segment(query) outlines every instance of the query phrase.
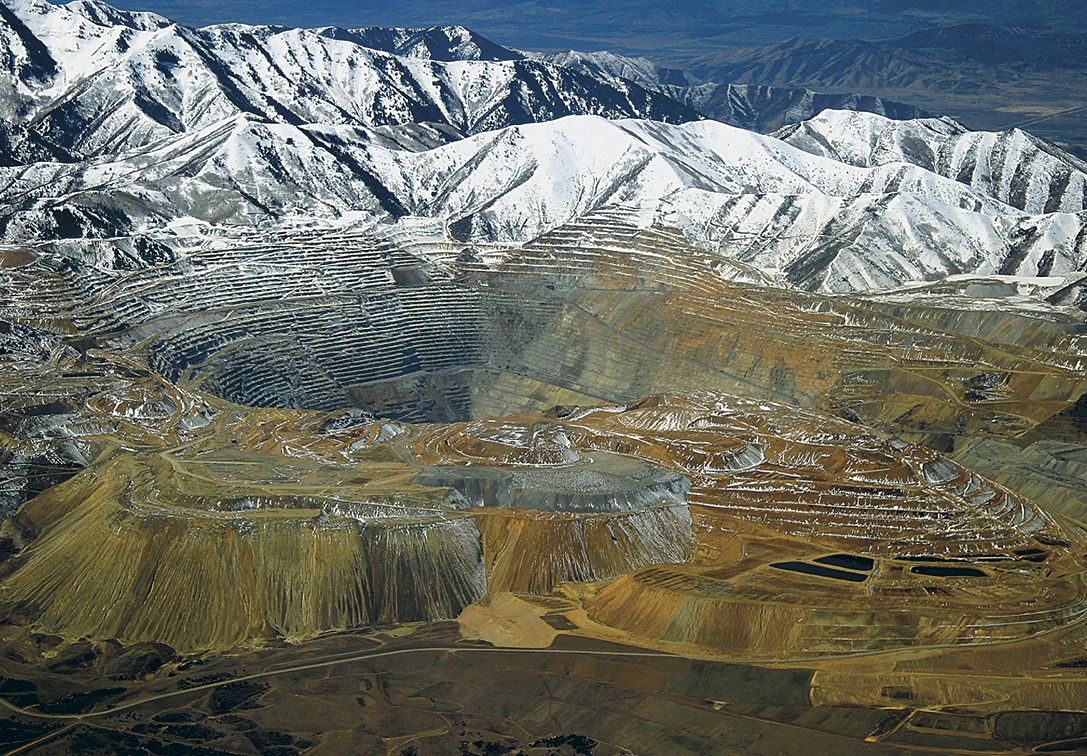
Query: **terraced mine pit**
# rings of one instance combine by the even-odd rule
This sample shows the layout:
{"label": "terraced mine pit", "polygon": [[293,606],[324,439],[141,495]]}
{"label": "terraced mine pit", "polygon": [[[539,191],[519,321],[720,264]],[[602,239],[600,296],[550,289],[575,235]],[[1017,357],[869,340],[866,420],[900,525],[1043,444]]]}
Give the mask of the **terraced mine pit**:
{"label": "terraced mine pit", "polygon": [[1086,354],[1077,316],[1059,308],[1012,306],[993,312],[985,300],[901,299],[831,297],[764,287],[754,272],[691,247],[676,231],[638,225],[630,214],[614,209],[557,230],[516,250],[492,251],[493,266],[457,248],[413,252],[385,239],[334,234],[271,238],[259,244],[227,243],[169,253],[162,261],[135,271],[110,268],[110,243],[76,252],[62,244],[45,245],[32,261],[11,270],[16,310],[33,310],[34,320],[53,319],[111,353],[139,355],[164,378],[248,405],[332,409],[355,405],[381,416],[412,421],[449,421],[602,400],[629,401],[662,390],[711,388],[849,414],[899,432],[998,435],[1020,434],[1071,406],[1085,388]]}
{"label": "terraced mine pit", "polygon": [[[609,210],[518,248],[414,247],[403,239],[314,234],[169,249],[132,270],[112,265],[111,241],[4,250],[3,269],[14,295],[3,305],[1,446],[13,471],[4,495],[13,512],[0,531],[0,611],[11,686],[38,679],[25,665],[56,658],[56,673],[19,703],[27,723],[51,711],[81,726],[145,686],[145,681],[93,687],[90,670],[137,669],[136,680],[166,669],[189,687],[156,682],[167,696],[211,695],[183,718],[231,742],[226,686],[246,675],[234,668],[213,679],[185,671],[196,660],[218,667],[245,648],[258,678],[295,643],[317,649],[370,627],[398,654],[428,654],[437,646],[410,638],[438,631],[442,649],[510,648],[546,653],[660,655],[778,665],[809,675],[796,688],[821,706],[907,707],[879,741],[913,733],[922,745],[940,741],[908,708],[967,705],[995,751],[1001,746],[975,677],[918,683],[949,649],[1016,648],[1058,662],[1081,646],[1087,615],[1087,544],[1075,499],[1028,499],[935,452],[933,445],[976,457],[1073,412],[1087,384],[1080,319],[1061,307],[1021,306],[985,311],[968,299],[828,296],[771,288],[743,266],[712,260],[671,231]],[[1023,692],[1022,706],[1056,710],[1087,694],[1081,668],[1065,666],[1061,686]],[[703,706],[730,712],[727,693],[699,689],[690,669],[682,673]],[[112,723],[116,737],[162,737],[169,725],[134,732]],[[769,734],[782,723],[763,710],[752,715]],[[471,685],[464,667],[442,685]],[[404,744],[432,737],[408,727]],[[279,693],[257,686],[253,695],[276,701]]]}

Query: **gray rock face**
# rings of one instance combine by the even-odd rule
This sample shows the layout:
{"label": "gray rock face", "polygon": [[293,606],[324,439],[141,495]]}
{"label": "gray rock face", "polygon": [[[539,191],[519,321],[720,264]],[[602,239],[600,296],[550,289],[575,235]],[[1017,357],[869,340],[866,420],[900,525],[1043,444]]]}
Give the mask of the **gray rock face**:
{"label": "gray rock face", "polygon": [[470,505],[487,507],[511,507],[548,512],[604,513],[615,512],[631,512],[655,508],[666,503],[684,501],[691,485],[688,479],[676,473],[660,470],[639,462],[599,453],[586,465],[568,466],[552,470],[544,469],[510,470],[506,468],[490,468],[483,466],[425,469],[412,481],[424,485],[455,488]]}

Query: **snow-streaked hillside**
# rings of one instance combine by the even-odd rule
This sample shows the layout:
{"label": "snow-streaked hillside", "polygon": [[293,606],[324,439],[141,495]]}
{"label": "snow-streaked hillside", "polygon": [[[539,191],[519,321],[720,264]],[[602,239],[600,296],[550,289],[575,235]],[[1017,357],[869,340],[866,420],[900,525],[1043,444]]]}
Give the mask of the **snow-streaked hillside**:
{"label": "snow-streaked hillside", "polygon": [[1030,216],[952,179],[906,163],[859,167],[806,153],[780,141],[712,121],[675,126],[635,121],[610,122],[593,118],[568,118],[552,123],[513,128],[453,143],[413,156],[397,153],[399,170],[374,172],[406,177],[395,189],[411,212],[456,220],[461,235],[483,241],[529,239],[561,223],[606,204],[628,204],[649,209],[649,217],[679,227],[698,245],[755,266],[779,270],[785,282],[806,289],[836,291],[876,289],[963,272],[1061,276],[1082,267],[1087,253],[1084,204],[1069,212]]}
{"label": "snow-streaked hillside", "polygon": [[[571,70],[532,60],[443,60],[395,55],[365,46],[365,34],[232,25],[190,29],[149,14],[128,14],[89,0],[58,7],[39,0],[16,0],[2,19],[6,66],[15,85],[9,96],[8,124],[30,123],[29,135],[9,127],[8,142],[41,141],[69,159],[83,159],[139,148],[179,133],[201,129],[240,114],[276,123],[381,126],[428,122],[450,125],[459,133],[474,133],[508,125],[584,113],[613,117],[644,117],[678,123],[700,117],[684,104],[626,81],[599,79]],[[454,52],[468,56],[477,43],[464,41]]]}
{"label": "snow-streaked hillside", "polygon": [[365,47],[407,57],[439,61],[520,60],[526,57],[526,53],[499,45],[463,26],[439,26],[426,28],[364,28],[347,30],[332,28],[323,31],[327,35],[351,39]]}
{"label": "snow-streaked hillside", "polygon": [[705,250],[768,271],[784,285],[835,292],[879,289],[961,273],[1060,277],[1083,269],[1087,255],[1087,165],[1022,132],[974,133],[946,120],[894,121],[872,113],[831,111],[770,137],[698,117],[674,101],[621,78],[610,67],[651,79],[650,64],[594,54],[600,70],[593,72],[522,58],[459,27],[418,30],[305,30],[227,25],[194,31],[150,14],[127,14],[91,0],[56,7],[37,0],[16,0],[0,17],[0,34],[10,90],[4,94],[4,160],[0,172],[0,237],[13,242],[162,232],[176,219],[267,227],[285,223],[380,225],[413,216],[443,221],[451,237],[462,242],[518,244],[608,205],[635,207],[645,222],[674,225]]}
{"label": "snow-streaked hillside", "polygon": [[950,119],[930,119],[899,121],[861,116],[845,112],[826,111],[806,122],[784,128],[776,136],[793,145],[817,155],[827,156],[851,165],[866,167],[906,163],[918,166],[969,185],[979,192],[1031,213],[1081,210],[1087,207],[1087,163],[1019,129],[1002,132],[971,132]]}
{"label": "snow-streaked hillside", "polygon": [[776,139],[713,122],[672,125],[636,120],[611,121],[586,115],[497,130],[420,151],[408,135],[346,127],[270,124],[240,116],[118,160],[70,165],[54,163],[0,170],[8,188],[3,197],[19,208],[8,210],[3,232],[11,240],[91,233],[113,235],[166,224],[171,218],[193,216],[214,223],[271,225],[285,218],[324,218],[330,224],[368,218],[375,224],[407,215],[446,219],[460,239],[484,242],[523,242],[603,206],[625,204],[642,208],[648,217],[679,227],[699,246],[755,266],[781,271],[784,281],[801,288],[840,291],[876,289],[963,272],[1061,276],[1082,267],[1087,251],[1084,211],[1029,215],[955,180],[905,162],[863,167],[811,154]]}

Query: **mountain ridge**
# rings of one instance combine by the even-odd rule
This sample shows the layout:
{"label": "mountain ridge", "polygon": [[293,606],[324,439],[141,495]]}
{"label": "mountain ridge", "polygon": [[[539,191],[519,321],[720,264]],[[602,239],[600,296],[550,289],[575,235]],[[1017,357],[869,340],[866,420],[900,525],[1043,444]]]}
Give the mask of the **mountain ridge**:
{"label": "mountain ridge", "polygon": [[[144,131],[126,141],[131,146],[238,111],[293,122],[321,120],[375,126],[431,121],[448,124],[463,134],[570,114],[590,114],[681,122],[707,116],[766,131],[781,125],[783,117],[795,120],[815,114],[819,106],[798,106],[812,99],[812,93],[787,90],[747,92],[747,88],[690,86],[685,73],[609,53],[542,55],[505,48],[463,27],[433,27],[417,29],[295,29],[228,24],[193,30],[153,14],[125,13],[95,0],[54,6],[39,0],[19,0],[8,24],[21,44],[9,43],[9,68],[32,64],[47,77],[11,93],[29,127],[8,126],[5,136],[16,154],[23,143],[39,147],[22,149],[31,159],[49,155],[65,160],[90,157],[97,143],[117,151],[119,128],[97,139],[77,140],[67,132],[90,128],[102,130],[112,120],[126,119]],[[821,105],[855,106],[883,113],[916,116],[922,113],[897,103],[836,97]],[[343,88],[338,83],[358,78],[363,72],[371,79],[364,87]],[[491,91],[480,100],[481,87]],[[721,100],[737,101],[721,108]]]}
{"label": "mountain ridge", "polygon": [[[639,207],[645,223],[671,225],[709,253],[766,271],[782,285],[831,292],[890,288],[962,273],[1063,277],[1081,270],[1087,257],[1087,164],[1020,131],[973,133],[947,119],[896,120],[857,111],[830,111],[767,136],[704,119],[694,109],[618,75],[625,72],[667,91],[672,74],[646,62],[605,55],[575,55],[580,71],[538,59],[482,60],[523,54],[508,48],[491,48],[463,27],[345,32],[226,25],[194,31],[152,16],[119,17],[98,1],[56,7],[37,0],[19,0],[26,28],[52,41],[45,48],[58,62],[55,75],[17,85],[27,127],[10,118],[4,137],[13,148],[1,192],[0,237],[10,242],[164,232],[176,221],[192,217],[209,224],[273,225],[303,221],[367,227],[418,216],[447,223],[450,243],[519,245],[608,205]],[[729,88],[728,107],[736,110],[767,92]],[[21,66],[30,49],[9,43],[8,67]],[[367,34],[408,57],[359,46]]]}

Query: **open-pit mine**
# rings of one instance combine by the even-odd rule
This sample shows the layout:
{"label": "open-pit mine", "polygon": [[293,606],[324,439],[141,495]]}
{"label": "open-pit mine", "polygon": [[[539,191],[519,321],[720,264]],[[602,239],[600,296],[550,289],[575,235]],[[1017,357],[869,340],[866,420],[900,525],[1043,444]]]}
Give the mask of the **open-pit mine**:
{"label": "open-pit mine", "polygon": [[[607,53],[548,55],[504,48],[460,27],[358,29],[215,26],[199,29],[89,1],[3,0],[0,20],[0,752],[55,754],[629,754],[1058,753],[1087,748],[1087,163],[1020,130],[981,133],[903,105],[843,94],[828,100],[850,110],[815,112],[815,92],[679,84],[683,74]],[[765,135],[713,119],[727,115],[783,128]],[[730,107],[706,111],[719,87]]]}
{"label": "open-pit mine", "polygon": [[[1087,539],[1083,501],[1037,483],[1028,497],[955,461],[961,447],[979,469],[1028,474],[1011,463],[1043,429],[1073,451],[1083,440],[1079,397],[1087,384],[1079,320],[1066,308],[1033,306],[984,309],[964,292],[836,297],[770,288],[745,266],[711,259],[665,227],[639,225],[619,211],[603,211],[516,249],[420,245],[362,234],[318,233],[215,240],[130,270],[95,259],[118,243],[13,247],[2,252],[11,295],[5,306],[2,436],[9,473],[0,586],[11,737],[71,748],[164,747],[193,740],[225,749],[316,746],[441,753],[475,732],[467,750],[551,742],[619,753],[645,743],[662,752],[743,749],[733,725],[773,749],[793,741],[890,752],[939,747],[997,751],[1087,737],[1087,717],[1067,711],[1087,703]],[[538,707],[573,707],[590,690],[608,691],[626,704],[558,728]],[[516,714],[495,715],[508,679],[557,675],[561,689],[521,700]],[[300,712],[322,700],[329,679],[351,700],[304,721],[277,725],[283,707]],[[637,713],[665,705],[673,707],[677,728]],[[762,693],[736,696],[735,674]],[[421,695],[427,715],[407,716]]]}

